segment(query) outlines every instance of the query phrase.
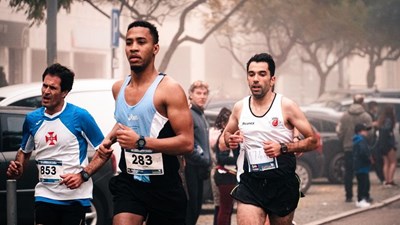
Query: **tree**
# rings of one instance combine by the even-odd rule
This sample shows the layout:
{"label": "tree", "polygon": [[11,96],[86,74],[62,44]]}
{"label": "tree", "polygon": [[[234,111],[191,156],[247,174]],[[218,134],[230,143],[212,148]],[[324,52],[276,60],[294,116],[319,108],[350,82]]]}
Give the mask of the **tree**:
{"label": "tree", "polygon": [[393,61],[399,59],[400,55],[400,39],[398,38],[400,35],[400,28],[398,23],[400,20],[400,0],[389,0],[385,1],[365,1],[368,9],[367,17],[362,25],[363,32],[363,36],[358,43],[359,56],[367,56],[369,61],[369,67],[367,73],[367,86],[370,88],[374,86],[376,78],[376,68],[382,65],[386,61]]}
{"label": "tree", "polygon": [[283,1],[277,0],[265,0],[261,1],[255,1],[251,4],[247,4],[226,23],[223,28],[219,30],[217,34],[219,38],[221,46],[229,51],[237,62],[242,65],[241,55],[250,52],[265,50],[274,56],[275,62],[277,67],[283,64],[286,60],[292,48],[295,46],[296,42],[298,29],[288,22],[288,18],[292,16],[291,12],[293,12],[299,2],[288,0]]}
{"label": "tree", "polygon": [[[169,45],[159,67],[159,71],[165,71],[173,55],[179,46],[185,42],[191,42],[200,44],[204,43],[211,34],[217,30],[239,9],[243,6],[246,0],[212,0],[208,1],[204,0],[119,0],[113,3],[118,3],[121,13],[125,12],[134,20],[147,20],[162,25],[164,21],[167,17],[171,17],[179,15],[179,23],[174,36]],[[186,34],[186,27],[190,13],[200,13],[200,6],[201,10],[211,12],[215,6],[221,6],[218,14],[213,14],[214,19],[206,25],[205,31],[201,37],[194,37]],[[24,10],[27,15],[27,19],[39,24],[44,21],[44,11],[46,8],[46,0],[10,0],[10,6],[19,10]],[[105,12],[102,8],[102,3],[110,3],[106,0],[101,0],[97,1],[93,0],[59,0],[60,4],[58,8],[63,8],[69,11],[71,5],[75,2],[86,2],[107,18],[111,17],[109,12]],[[119,35],[124,38],[123,34]]]}

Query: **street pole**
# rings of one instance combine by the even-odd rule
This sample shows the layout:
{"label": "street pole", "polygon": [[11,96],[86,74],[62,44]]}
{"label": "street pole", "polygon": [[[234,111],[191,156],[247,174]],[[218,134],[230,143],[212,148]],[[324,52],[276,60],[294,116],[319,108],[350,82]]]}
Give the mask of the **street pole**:
{"label": "street pole", "polygon": [[47,64],[48,66],[56,62],[57,60],[57,16],[58,0],[47,0],[47,33],[46,37],[47,37],[46,41],[47,53]]}
{"label": "street pole", "polygon": [[11,179],[7,180],[7,225],[17,225],[17,203],[16,184],[16,180],[14,179]]}

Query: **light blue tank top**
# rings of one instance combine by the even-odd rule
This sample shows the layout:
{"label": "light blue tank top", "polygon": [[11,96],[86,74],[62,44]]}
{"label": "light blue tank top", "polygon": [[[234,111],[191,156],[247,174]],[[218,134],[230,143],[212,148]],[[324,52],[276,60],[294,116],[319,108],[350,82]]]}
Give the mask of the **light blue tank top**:
{"label": "light blue tank top", "polygon": [[[125,125],[133,129],[136,133],[145,137],[157,137],[159,133],[154,130],[161,130],[154,127],[162,127],[162,125],[166,123],[167,119],[163,117],[157,112],[153,102],[155,90],[160,82],[164,77],[164,74],[159,74],[147,90],[141,100],[137,104],[133,105],[128,105],[125,98],[125,90],[127,86],[131,80],[131,76],[127,77],[122,85],[116,100],[116,106],[114,116],[117,122]],[[134,175],[134,179],[137,180],[148,183],[150,182],[150,178],[148,176],[140,175]],[[119,163],[125,163],[124,161]],[[155,126],[157,124],[160,126]],[[123,152],[120,154],[124,154]]]}

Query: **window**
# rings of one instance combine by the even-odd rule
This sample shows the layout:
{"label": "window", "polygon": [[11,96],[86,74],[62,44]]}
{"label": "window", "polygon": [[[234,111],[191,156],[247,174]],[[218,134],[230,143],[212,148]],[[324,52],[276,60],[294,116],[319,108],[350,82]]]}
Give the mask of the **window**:
{"label": "window", "polygon": [[1,131],[2,151],[17,151],[20,147],[21,142],[22,138],[22,130],[23,124],[25,117],[25,115],[6,114],[3,114],[1,118]]}

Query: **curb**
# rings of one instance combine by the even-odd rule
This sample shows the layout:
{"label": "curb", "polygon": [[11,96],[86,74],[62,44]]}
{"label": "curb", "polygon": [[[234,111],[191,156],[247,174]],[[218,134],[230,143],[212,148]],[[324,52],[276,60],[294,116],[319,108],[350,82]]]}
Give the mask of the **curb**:
{"label": "curb", "polygon": [[305,224],[306,225],[320,225],[335,221],[336,220],[347,217],[353,215],[370,210],[380,208],[389,204],[396,201],[400,200],[400,195],[396,195],[381,202],[375,203],[368,207],[364,208],[359,208],[355,209],[342,213],[338,214],[322,219]]}

